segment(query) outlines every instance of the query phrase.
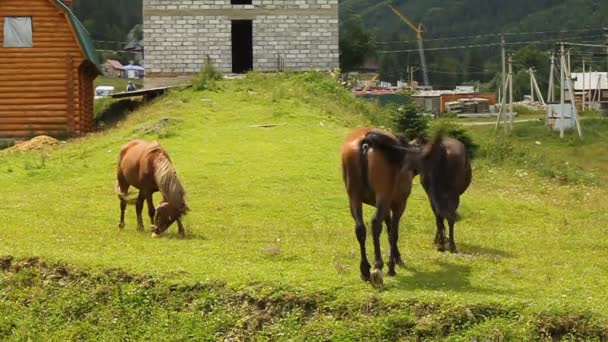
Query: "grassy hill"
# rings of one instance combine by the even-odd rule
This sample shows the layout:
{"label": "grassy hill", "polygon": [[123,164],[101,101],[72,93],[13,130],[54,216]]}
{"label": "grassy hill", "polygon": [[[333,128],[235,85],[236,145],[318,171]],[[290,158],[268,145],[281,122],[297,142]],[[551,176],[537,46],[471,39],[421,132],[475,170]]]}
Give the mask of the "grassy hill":
{"label": "grassy hill", "polygon": [[[461,220],[455,230],[461,255],[441,254],[433,248],[434,221],[420,184],[416,184],[402,223],[400,245],[407,265],[379,291],[360,281],[358,273],[358,248],[341,178],[338,147],[352,127],[387,122],[381,108],[352,99],[351,95],[325,76],[309,73],[294,75],[249,75],[241,80],[222,81],[220,92],[177,91],[140,109],[110,130],[67,142],[50,151],[0,154],[0,218],[0,339],[15,340],[186,340],[206,340],[248,338],[275,340],[445,339],[468,341],[475,339],[524,340],[543,338],[605,339],[608,334],[608,282],[606,229],[608,205],[605,200],[608,161],[600,152],[607,148],[608,123],[600,118],[585,122],[586,140],[581,142],[570,136],[566,143],[545,132],[541,123],[522,124],[513,136],[497,139],[488,127],[473,127],[471,132],[483,149],[474,164],[474,183],[462,199]],[[114,191],[116,158],[119,147],[132,138],[158,139],[168,150],[187,190],[191,212],[185,220],[189,238],[178,239],[175,226],[158,240],[137,232],[134,209],[129,207],[126,230],[118,232],[119,204]],[[383,253],[387,252],[386,234],[382,236]],[[278,124],[271,128],[253,127],[261,124]],[[373,211],[366,209],[367,221]]]}

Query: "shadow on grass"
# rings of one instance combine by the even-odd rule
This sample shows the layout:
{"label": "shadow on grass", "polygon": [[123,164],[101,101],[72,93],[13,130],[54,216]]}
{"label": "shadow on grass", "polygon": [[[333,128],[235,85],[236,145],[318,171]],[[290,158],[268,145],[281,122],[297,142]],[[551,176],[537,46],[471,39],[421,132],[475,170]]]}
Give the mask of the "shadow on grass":
{"label": "shadow on grass", "polygon": [[458,243],[458,247],[460,255],[467,256],[477,256],[495,258],[495,259],[512,258],[516,256],[513,253],[506,251],[498,249],[475,245],[464,243]]}
{"label": "shadow on grass", "polygon": [[118,122],[122,120],[130,113],[140,107],[144,102],[140,99],[124,99],[126,100],[121,100],[109,102],[109,99],[105,104],[101,103],[95,105],[103,108],[96,109],[96,125],[101,129],[106,129],[115,126]]}
{"label": "shadow on grass", "polygon": [[438,262],[439,270],[424,272],[420,272],[408,267],[405,268],[411,273],[403,272],[397,274],[396,279],[397,281],[388,286],[404,290],[419,290],[467,292],[485,294],[505,294],[505,291],[492,288],[487,288],[477,287],[471,284],[470,279],[472,271],[472,266],[455,264],[444,262]]}

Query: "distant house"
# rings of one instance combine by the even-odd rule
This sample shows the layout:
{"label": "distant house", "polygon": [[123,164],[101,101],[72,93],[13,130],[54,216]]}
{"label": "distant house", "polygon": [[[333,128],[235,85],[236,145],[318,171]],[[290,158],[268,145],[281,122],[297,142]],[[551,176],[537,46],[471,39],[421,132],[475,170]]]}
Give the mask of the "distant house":
{"label": "distant house", "polygon": [[111,59],[107,59],[105,63],[103,64],[102,68],[105,75],[113,77],[124,77],[124,67],[119,61]]}
{"label": "distant house", "polygon": [[0,138],[30,136],[39,134],[58,135],[77,135],[93,130],[93,80],[101,74],[97,54],[90,38],[84,27],[73,14],[67,5],[58,0],[0,0],[0,18],[3,28],[0,32]]}
{"label": "distant house", "polygon": [[591,98],[597,98],[599,94],[599,102],[608,102],[608,72],[588,72],[586,73],[571,73],[574,80],[574,88],[575,92],[579,93],[586,92],[587,97],[589,97],[589,93],[591,93]]}
{"label": "distant house", "polygon": [[[608,72],[588,72],[586,73],[571,73],[574,80],[574,87],[575,95],[579,103],[582,102],[583,93],[587,103],[593,103],[593,108],[602,112],[608,114]],[[592,102],[588,102],[590,98]]]}
{"label": "distant house", "polygon": [[148,71],[147,77],[183,76],[198,73],[209,57],[223,73],[243,73],[251,70],[263,72],[282,71],[330,70],[339,67],[338,30],[338,0],[199,0],[195,1],[169,0],[144,0],[144,31],[146,43],[145,64]]}

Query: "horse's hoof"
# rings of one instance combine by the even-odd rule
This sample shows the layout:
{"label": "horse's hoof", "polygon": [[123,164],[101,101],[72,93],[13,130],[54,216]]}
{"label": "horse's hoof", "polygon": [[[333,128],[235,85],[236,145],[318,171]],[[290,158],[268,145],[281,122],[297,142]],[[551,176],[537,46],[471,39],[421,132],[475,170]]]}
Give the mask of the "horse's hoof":
{"label": "horse's hoof", "polygon": [[154,232],[153,232],[151,236],[153,237],[151,238],[158,238],[160,235]]}
{"label": "horse's hoof", "polygon": [[454,254],[458,254],[459,253],[456,247],[454,246],[450,248],[450,252]]}
{"label": "horse's hoof", "polygon": [[394,269],[389,268],[388,272],[387,273],[388,276],[392,277],[396,276],[396,273]]}
{"label": "horse's hoof", "polygon": [[121,223],[118,225],[119,229],[124,229],[125,225],[124,223]]}
{"label": "horse's hoof", "polygon": [[370,281],[373,287],[376,288],[382,288],[384,284],[382,270],[378,269],[373,269],[371,273],[371,276]]}

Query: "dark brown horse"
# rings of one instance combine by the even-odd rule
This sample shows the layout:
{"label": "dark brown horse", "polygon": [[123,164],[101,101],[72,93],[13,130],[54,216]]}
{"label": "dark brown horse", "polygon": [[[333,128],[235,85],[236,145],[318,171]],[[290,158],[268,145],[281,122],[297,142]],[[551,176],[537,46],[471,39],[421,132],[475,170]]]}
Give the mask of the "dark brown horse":
{"label": "dark brown horse", "polygon": [[449,250],[454,253],[458,253],[454,238],[454,225],[457,219],[457,211],[461,196],[470,185],[472,177],[471,163],[464,144],[455,139],[439,135],[430,142],[423,145],[420,157],[416,163],[416,169],[420,173],[422,185],[426,192],[436,219],[437,232],[435,238],[435,243],[440,251],[446,251],[445,230],[444,220],[448,220],[449,230]]}
{"label": "dark brown horse", "polygon": [[[116,189],[120,200],[121,214],[119,228],[124,228],[124,216],[127,204],[128,192],[130,185],[140,190],[136,202],[136,207],[138,230],[144,231],[142,215],[144,200],[147,201],[149,215],[153,225],[153,236],[160,234],[166,230],[173,222],[177,221],[179,235],[184,237],[185,233],[181,218],[189,210],[185,200],[185,191],[177,176],[176,172],[166,151],[156,142],[149,142],[141,140],[134,140],[123,146],[119,154]],[[154,208],[152,194],[158,191],[162,192],[163,200],[158,207]]]}
{"label": "dark brown horse", "polygon": [[[364,281],[371,281],[374,286],[383,285],[382,273],[383,263],[379,239],[384,221],[387,225],[388,237],[390,248],[388,267],[388,275],[395,276],[395,265],[404,265],[398,247],[398,230],[399,222],[406,208],[406,203],[412,187],[413,170],[410,166],[406,157],[410,151],[405,141],[388,132],[375,129],[357,129],[346,138],[341,149],[343,176],[350,203],[350,210],[355,223],[355,231],[360,247],[361,258],[360,267],[361,276]],[[367,258],[365,245],[366,235],[366,229],[363,218],[362,203],[375,206],[376,210],[371,222],[375,256],[374,269],[370,274],[370,265]]]}

